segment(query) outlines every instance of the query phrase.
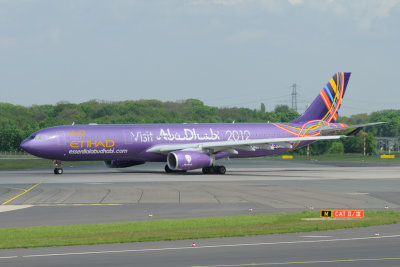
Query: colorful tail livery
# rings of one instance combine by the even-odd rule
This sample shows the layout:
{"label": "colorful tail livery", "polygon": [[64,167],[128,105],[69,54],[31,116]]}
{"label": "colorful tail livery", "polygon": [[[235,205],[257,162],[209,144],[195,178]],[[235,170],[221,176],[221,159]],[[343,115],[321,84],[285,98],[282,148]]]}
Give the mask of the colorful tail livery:
{"label": "colorful tail livery", "polygon": [[35,132],[26,140],[21,143],[21,148],[34,155],[53,160],[56,166],[54,170],[54,174],[62,174],[61,161],[103,161],[108,168],[122,168],[142,164],[146,162],[166,162],[165,172],[179,172],[200,169],[206,174],[215,173],[224,174],[227,168],[215,164],[217,159],[228,158],[257,157],[283,153],[320,140],[332,140],[346,137],[334,134],[344,129],[357,128],[349,134],[356,133],[365,126],[378,124],[379,123],[351,126],[335,123],[342,100],[350,77],[350,73],[338,72],[332,78],[302,116],[289,123],[219,123],[197,124],[157,124],[103,125],[67,125],[48,128]]}
{"label": "colorful tail livery", "polygon": [[329,123],[336,122],[338,116],[338,112],[340,108],[346,89],[351,73],[339,72],[332,77],[303,115],[295,120],[291,121],[293,123],[303,123],[315,120],[320,120]]}

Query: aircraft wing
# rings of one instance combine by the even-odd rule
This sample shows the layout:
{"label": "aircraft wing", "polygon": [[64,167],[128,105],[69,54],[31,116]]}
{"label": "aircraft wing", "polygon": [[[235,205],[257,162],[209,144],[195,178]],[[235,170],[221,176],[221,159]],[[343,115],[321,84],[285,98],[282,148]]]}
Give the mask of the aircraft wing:
{"label": "aircraft wing", "polygon": [[356,135],[359,131],[365,127],[377,125],[387,123],[385,122],[375,122],[373,123],[361,124],[335,128],[328,127],[320,129],[320,134],[323,135],[328,135],[349,129],[354,129],[353,131],[345,135],[347,136],[351,136]]}
{"label": "aircraft wing", "polygon": [[279,147],[291,148],[293,143],[301,141],[309,141],[330,140],[339,139],[346,136],[336,135],[334,136],[324,136],[302,137],[290,137],[278,138],[256,139],[229,141],[205,142],[191,143],[181,144],[159,145],[154,146],[148,149],[147,152],[151,152],[160,153],[166,154],[173,151],[185,150],[194,151],[200,151],[211,154],[225,151],[230,153],[237,154],[235,148],[244,150],[253,151],[257,148],[267,149],[272,150]]}

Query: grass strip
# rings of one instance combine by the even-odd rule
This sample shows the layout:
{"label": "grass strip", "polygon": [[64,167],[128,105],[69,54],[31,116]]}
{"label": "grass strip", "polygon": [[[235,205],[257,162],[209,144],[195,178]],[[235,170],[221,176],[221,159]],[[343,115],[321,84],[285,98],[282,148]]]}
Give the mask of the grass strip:
{"label": "grass strip", "polygon": [[[2,156],[4,157],[0,157],[0,170],[16,170],[36,168],[43,168],[47,167],[52,168],[54,167],[52,161],[47,159],[36,158],[24,157],[20,157],[19,159],[18,155],[16,158],[6,157]],[[63,167],[66,167],[72,165],[76,165],[89,164],[98,163],[100,162],[90,161],[86,161],[88,162],[81,161],[71,162],[63,161]]]}
{"label": "grass strip", "polygon": [[[294,154],[293,160],[298,161],[315,161],[346,162],[380,162],[384,163],[391,162],[395,163],[400,162],[400,155],[396,155],[396,158],[392,159],[381,159],[379,155],[373,156],[369,156],[365,157],[361,154],[329,154],[314,156],[307,157],[303,155]],[[52,168],[52,164],[51,160],[38,158],[30,155],[0,155],[0,170],[13,170],[26,169],[47,167]],[[63,166],[76,165],[87,164],[100,163],[91,161],[89,162],[80,161],[76,162],[63,162]],[[253,159],[268,160],[282,160],[282,155],[277,155],[273,156],[270,156],[258,158]]]}
{"label": "grass strip", "polygon": [[[361,153],[355,154],[356,153],[333,154],[313,155],[309,157],[305,155],[301,155],[293,153],[293,160],[302,161],[316,161],[314,160],[320,161],[343,162],[400,162],[400,155],[395,153],[395,158],[391,159],[384,159],[380,158],[380,155],[369,156],[365,156]],[[282,154],[278,154],[280,155],[276,155],[258,158],[258,159],[275,160],[282,160]]]}
{"label": "grass strip", "polygon": [[274,234],[315,231],[351,228],[400,223],[400,213],[393,211],[366,211],[364,219],[346,220],[305,221],[301,219],[319,217],[319,213],[305,211],[300,213],[286,214],[265,214],[241,216],[217,217],[168,220],[157,220],[79,225],[30,227],[24,228],[0,228],[0,249],[57,246],[102,244],[136,242],[176,240],[240,236]]}
{"label": "grass strip", "polygon": [[53,163],[49,160],[41,159],[30,158],[14,159],[0,158],[0,170],[11,170],[28,169],[32,168],[51,167]]}

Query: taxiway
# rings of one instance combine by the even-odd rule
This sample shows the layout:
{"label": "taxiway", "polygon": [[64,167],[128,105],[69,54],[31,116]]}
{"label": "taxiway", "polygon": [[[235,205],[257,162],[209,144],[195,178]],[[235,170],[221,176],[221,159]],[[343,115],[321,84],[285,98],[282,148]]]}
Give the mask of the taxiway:
{"label": "taxiway", "polygon": [[[148,164],[126,169],[107,169],[101,165],[64,166],[64,175],[54,175],[51,168],[17,171],[1,171],[0,177],[0,227],[15,227],[161,219],[249,214],[249,209],[256,213],[292,212],[313,209],[349,209],[400,210],[400,165],[379,166],[367,163],[331,163],[255,160],[233,160],[224,162],[228,170],[225,175],[204,175],[199,172],[189,172],[185,174],[164,174],[162,164]],[[344,266],[398,266],[400,262],[398,245],[400,241],[400,225],[393,225],[334,231],[296,234],[184,241],[70,247],[0,250],[0,266],[69,266],[73,265],[98,266],[253,266],[287,265]],[[191,247],[192,242],[197,243],[196,247]]]}

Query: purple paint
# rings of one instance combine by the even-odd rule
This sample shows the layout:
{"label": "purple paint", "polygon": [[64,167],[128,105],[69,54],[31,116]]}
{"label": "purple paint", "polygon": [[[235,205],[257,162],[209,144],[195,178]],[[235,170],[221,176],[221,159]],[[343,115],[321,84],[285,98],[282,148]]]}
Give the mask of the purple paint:
{"label": "purple paint", "polygon": [[[295,149],[322,139],[338,139],[338,136],[321,137],[319,132],[322,127],[336,128],[343,126],[333,123],[339,109],[341,101],[351,73],[337,73],[332,77],[343,77],[335,80],[338,84],[342,85],[343,94],[338,90],[331,107],[327,107],[327,102],[323,100],[320,93],[302,116],[289,123],[276,124],[272,123],[228,123],[192,124],[152,124],[130,125],[73,125],[52,127],[35,132],[26,140],[22,142],[21,148],[29,153],[39,157],[55,160],[72,161],[89,161],[98,160],[105,161],[106,166],[115,168],[132,166],[148,162],[168,162],[169,169],[184,170],[189,170],[208,167],[214,165],[215,160],[226,158],[259,157],[282,153]],[[332,87],[328,81],[329,89],[333,91]]]}

